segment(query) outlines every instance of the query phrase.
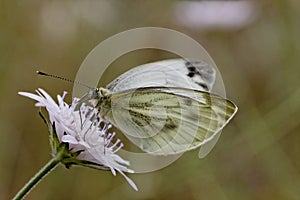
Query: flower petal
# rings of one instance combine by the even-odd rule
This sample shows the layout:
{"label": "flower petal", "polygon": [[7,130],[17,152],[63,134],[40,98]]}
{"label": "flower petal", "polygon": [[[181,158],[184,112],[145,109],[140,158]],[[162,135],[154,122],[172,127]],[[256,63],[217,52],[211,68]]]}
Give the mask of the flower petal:
{"label": "flower petal", "polygon": [[64,135],[61,139],[62,142],[64,142],[72,144],[78,144],[78,141],[75,139],[76,138],[70,135]]}
{"label": "flower petal", "polygon": [[74,98],[71,105],[64,102],[66,92],[64,92],[62,96],[58,95],[57,96],[58,103],[55,102],[47,92],[40,88],[36,91],[38,95],[25,92],[19,92],[20,95],[36,100],[38,102],[34,105],[40,107],[45,107],[48,112],[51,123],[55,123],[56,131],[59,141],[69,144],[69,152],[74,153],[80,151],[76,158],[77,160],[93,162],[109,168],[115,177],[117,171],[124,176],[127,181],[136,191],[138,190],[133,181],[124,174],[124,172],[128,172],[132,173],[134,172],[126,167],[129,166],[129,162],[123,159],[119,155],[115,154],[124,146],[118,138],[114,143],[113,141],[115,133],[109,133],[108,131],[112,126],[106,123],[102,129],[100,124],[105,121],[97,116],[98,111],[94,108],[81,103],[79,111],[74,109],[78,107],[78,103],[82,101],[78,98]]}

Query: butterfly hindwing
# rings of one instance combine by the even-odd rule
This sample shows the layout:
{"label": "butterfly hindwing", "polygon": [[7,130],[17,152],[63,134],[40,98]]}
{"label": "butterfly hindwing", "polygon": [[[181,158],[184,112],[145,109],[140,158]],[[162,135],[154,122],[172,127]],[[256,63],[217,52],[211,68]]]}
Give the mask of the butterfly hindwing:
{"label": "butterfly hindwing", "polygon": [[[237,108],[232,102],[216,95],[211,94],[207,92],[188,89],[174,88],[151,87],[149,88],[141,88],[134,90],[130,90],[113,94],[110,98],[110,106],[111,112],[108,112],[106,117],[127,136],[130,140],[144,151],[153,154],[161,154],[165,155],[181,153],[198,147],[213,139],[216,134],[225,126],[235,113]],[[189,94],[188,96],[180,94]]]}

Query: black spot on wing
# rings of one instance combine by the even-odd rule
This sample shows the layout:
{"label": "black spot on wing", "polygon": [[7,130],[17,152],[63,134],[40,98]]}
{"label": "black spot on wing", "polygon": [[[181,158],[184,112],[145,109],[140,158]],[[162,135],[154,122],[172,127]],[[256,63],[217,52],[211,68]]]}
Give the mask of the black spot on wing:
{"label": "black spot on wing", "polygon": [[191,72],[190,72],[186,75],[190,77],[191,77],[191,78],[195,76],[195,73]]}
{"label": "black spot on wing", "polygon": [[192,77],[194,77],[196,74],[202,76],[202,75],[199,70],[196,66],[198,66],[200,62],[198,61],[187,61],[186,60],[185,65],[187,68],[188,72],[187,76]]}
{"label": "black spot on wing", "polygon": [[195,60],[187,60],[189,61],[185,61],[185,65],[188,71],[188,72],[186,75],[191,78],[198,76],[206,82],[213,82],[214,72],[213,68],[206,63],[201,61]]}
{"label": "black spot on wing", "polygon": [[192,63],[190,63],[187,68],[189,68],[187,69],[191,72],[196,72],[196,68],[195,67],[190,64]]}
{"label": "black spot on wing", "polygon": [[[213,70],[206,64],[200,61],[199,61],[190,60],[185,62],[185,65],[188,71],[188,72],[186,75],[191,78],[193,82],[200,86],[202,88],[207,91],[209,90],[209,87],[207,83],[205,82],[211,82]],[[196,80],[199,79],[197,76],[200,77],[200,80]]]}
{"label": "black spot on wing", "polygon": [[207,84],[199,82],[194,82],[206,90],[208,90],[208,88]]}

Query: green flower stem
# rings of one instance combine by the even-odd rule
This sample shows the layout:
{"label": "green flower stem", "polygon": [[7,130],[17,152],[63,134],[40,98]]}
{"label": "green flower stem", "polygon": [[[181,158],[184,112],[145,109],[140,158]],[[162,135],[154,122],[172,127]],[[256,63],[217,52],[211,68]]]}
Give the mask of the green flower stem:
{"label": "green flower stem", "polygon": [[62,149],[59,153],[58,151],[57,154],[38,172],[31,178],[15,196],[13,199],[14,200],[19,200],[25,197],[33,187],[35,187],[39,182],[44,177],[52,170],[54,169],[63,158],[64,152]]}

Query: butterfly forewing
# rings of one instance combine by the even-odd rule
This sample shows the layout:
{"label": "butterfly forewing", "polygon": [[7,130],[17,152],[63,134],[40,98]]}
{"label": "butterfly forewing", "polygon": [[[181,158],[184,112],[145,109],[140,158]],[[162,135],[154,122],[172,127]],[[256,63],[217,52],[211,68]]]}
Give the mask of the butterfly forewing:
{"label": "butterfly forewing", "polygon": [[113,92],[120,92],[131,89],[147,87],[174,87],[187,88],[205,91],[211,91],[213,85],[215,80],[215,76],[216,72],[214,68],[208,64],[204,62],[199,60],[183,59],[171,59],[149,63],[136,67],[126,72],[118,77],[108,85],[106,88]]}
{"label": "butterfly forewing", "polygon": [[[195,148],[200,146],[211,140],[228,122],[236,112],[237,108],[232,102],[221,97],[202,91],[198,91],[189,89],[173,88],[149,87],[151,88],[142,88],[134,90],[130,90],[114,94],[110,98],[110,104],[111,112],[108,112],[106,117],[127,136],[130,140],[144,151],[154,154],[164,154],[164,155],[181,153]],[[189,94],[188,96],[180,94]]]}

